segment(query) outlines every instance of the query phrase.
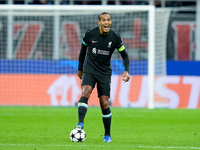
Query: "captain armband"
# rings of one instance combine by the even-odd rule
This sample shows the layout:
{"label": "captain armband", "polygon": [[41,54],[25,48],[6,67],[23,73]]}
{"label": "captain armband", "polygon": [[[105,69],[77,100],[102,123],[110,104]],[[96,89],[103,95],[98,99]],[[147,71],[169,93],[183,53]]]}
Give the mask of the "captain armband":
{"label": "captain armband", "polygon": [[125,48],[125,46],[123,45],[117,50],[120,52],[124,50]]}

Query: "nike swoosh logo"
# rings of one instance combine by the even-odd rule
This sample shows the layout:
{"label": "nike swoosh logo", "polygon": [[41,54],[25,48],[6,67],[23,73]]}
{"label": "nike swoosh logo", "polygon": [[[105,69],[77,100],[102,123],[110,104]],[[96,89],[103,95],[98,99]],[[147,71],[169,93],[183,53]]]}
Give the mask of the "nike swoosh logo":
{"label": "nike swoosh logo", "polygon": [[92,41],[92,43],[97,43],[99,41]]}

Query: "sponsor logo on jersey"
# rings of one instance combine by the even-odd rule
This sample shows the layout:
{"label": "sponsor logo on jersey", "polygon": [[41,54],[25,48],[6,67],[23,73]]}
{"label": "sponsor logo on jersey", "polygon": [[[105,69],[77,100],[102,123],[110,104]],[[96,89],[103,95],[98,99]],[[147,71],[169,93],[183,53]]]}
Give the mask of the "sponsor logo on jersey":
{"label": "sponsor logo on jersey", "polygon": [[96,54],[97,49],[95,48],[93,48],[92,51],[92,53]]}
{"label": "sponsor logo on jersey", "polygon": [[109,55],[110,53],[110,51],[103,50],[94,48],[92,49],[92,53],[96,54],[105,55]]}
{"label": "sponsor logo on jersey", "polygon": [[109,51],[101,50],[100,49],[96,52],[99,54],[104,55],[109,55],[110,54]]}

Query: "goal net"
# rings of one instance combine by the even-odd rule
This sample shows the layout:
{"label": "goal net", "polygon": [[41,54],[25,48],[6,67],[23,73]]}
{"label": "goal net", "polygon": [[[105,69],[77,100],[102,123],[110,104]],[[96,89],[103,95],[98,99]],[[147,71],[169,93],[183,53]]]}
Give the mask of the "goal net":
{"label": "goal net", "polygon": [[[74,106],[79,98],[81,92],[80,85],[80,81],[77,77],[78,59],[82,39],[86,30],[98,26],[98,19],[97,15],[104,11],[110,12],[112,21],[112,29],[119,33],[122,38],[130,59],[130,69],[131,81],[124,84],[121,80],[121,76],[124,70],[122,59],[117,51],[114,52],[111,62],[112,71],[113,71],[112,77],[110,102],[112,106],[129,107],[144,107],[155,108],[155,98],[162,99],[162,97],[156,95],[154,88],[154,83],[157,76],[165,76],[166,72],[166,59],[165,55],[166,47],[166,35],[169,12],[163,11],[157,12],[153,6],[77,6],[61,6],[57,5],[53,6],[42,6],[26,5],[22,6],[6,5],[0,7],[0,80],[1,84],[0,91],[0,105],[33,105]],[[89,105],[94,106],[98,105],[97,95],[94,89]]]}

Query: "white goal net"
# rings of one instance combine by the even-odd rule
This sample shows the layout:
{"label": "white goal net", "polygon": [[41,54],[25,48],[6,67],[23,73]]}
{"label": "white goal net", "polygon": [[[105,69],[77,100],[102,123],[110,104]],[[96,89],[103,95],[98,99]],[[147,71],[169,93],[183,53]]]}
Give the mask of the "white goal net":
{"label": "white goal net", "polygon": [[[22,6],[6,5],[0,7],[0,79],[1,83],[0,98],[0,105],[59,105],[74,106],[80,95],[80,85],[79,80],[76,75],[78,66],[78,57],[80,49],[82,37],[87,29],[98,26],[98,19],[97,15],[104,11],[110,12],[112,21],[112,29],[121,35],[130,59],[130,69],[131,81],[123,85],[120,78],[124,70],[121,57],[117,51],[113,54],[111,65],[113,73],[111,88],[111,96],[110,101],[113,106],[128,107],[146,107],[153,108],[155,95],[154,86],[154,80],[156,75],[166,75],[166,59],[165,55],[166,47],[166,41],[167,23],[169,16],[169,12],[165,11],[161,11],[157,12],[153,6],[42,6],[26,5]],[[91,100],[91,105],[97,106],[98,100]],[[91,99],[96,99],[95,91]]]}

